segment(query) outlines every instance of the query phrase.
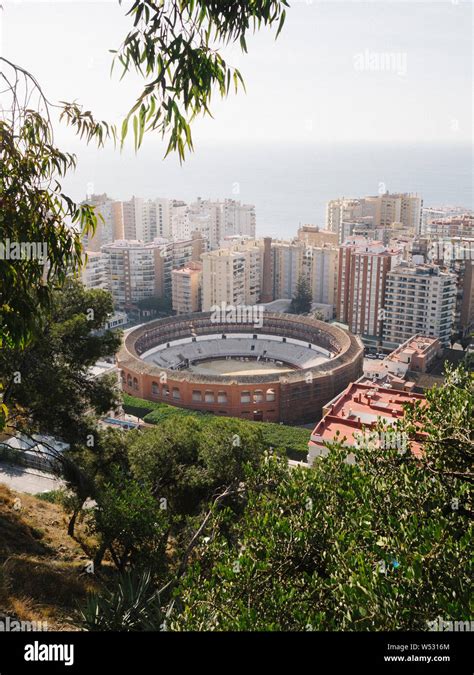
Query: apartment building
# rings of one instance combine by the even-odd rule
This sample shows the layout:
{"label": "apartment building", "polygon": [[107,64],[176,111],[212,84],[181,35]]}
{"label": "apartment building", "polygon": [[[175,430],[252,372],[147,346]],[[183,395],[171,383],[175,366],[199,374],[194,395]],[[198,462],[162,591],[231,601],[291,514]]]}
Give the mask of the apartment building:
{"label": "apartment building", "polygon": [[161,262],[161,256],[162,246],[159,242],[146,244],[140,241],[119,240],[102,248],[103,253],[107,254],[108,258],[109,286],[116,308],[121,309],[128,309],[145,298],[160,295],[159,280],[159,266]]}
{"label": "apartment building", "polygon": [[171,231],[173,240],[185,240],[190,239],[192,232],[198,232],[209,242],[209,246],[211,250],[218,248],[222,233],[222,211],[219,204],[198,198],[196,201],[189,205],[182,205],[174,209],[171,224]]}
{"label": "apartment building", "polygon": [[384,359],[382,363],[387,368],[388,372],[396,376],[404,378],[409,371],[426,373],[437,357],[441,356],[443,351],[441,343],[438,338],[421,335],[415,335],[407,340]]}
{"label": "apartment building", "polygon": [[161,298],[172,297],[172,270],[184,267],[191,262],[199,262],[202,253],[206,248],[206,243],[197,233],[196,236],[186,241],[173,242],[163,238],[155,238],[153,242],[147,243],[136,240],[119,240],[102,248],[102,252],[108,256],[108,287],[112,293],[115,305],[120,309],[131,307],[144,298],[154,296]]}
{"label": "apartment building", "polygon": [[415,234],[420,234],[422,219],[422,199],[418,195],[409,193],[392,193],[386,192],[378,196],[368,197],[364,200],[370,200],[375,207],[375,211],[374,215],[376,227],[388,228],[395,223],[400,223]]}
{"label": "apartment building", "polygon": [[156,219],[156,236],[168,239],[172,237],[171,221],[173,212],[177,205],[182,203],[174,200],[158,198],[154,200]]}
{"label": "apartment building", "polygon": [[[313,302],[318,304],[336,306],[338,271],[338,247],[328,244],[317,246],[309,245],[305,240],[283,241],[279,240],[273,241],[271,237],[267,237],[260,241],[263,258],[261,286],[262,290],[261,301],[266,303],[281,299],[292,299],[296,291],[298,280],[302,276],[308,280],[311,289]],[[334,234],[330,233],[333,238],[329,240],[334,242]],[[326,233],[323,232],[323,242]],[[311,230],[306,233],[312,235]]]}
{"label": "apartment building", "polygon": [[382,326],[385,285],[388,272],[402,260],[403,250],[400,248],[390,249],[386,247],[379,241],[373,241],[362,238],[354,238],[339,246],[339,258],[337,292],[337,314],[338,320],[348,325],[352,332],[361,336],[366,344],[377,344],[382,334]]}
{"label": "apartment building", "polygon": [[442,271],[438,265],[424,264],[417,265],[404,262],[388,272],[386,279],[383,330],[383,347],[392,349],[403,343],[411,337],[420,334],[430,337],[437,337],[443,346],[448,346],[453,323],[456,300],[456,279],[453,274]]}
{"label": "apartment building", "polygon": [[186,266],[172,271],[172,306],[177,314],[182,314],[200,311],[201,305],[202,264],[199,262],[189,262]]}
{"label": "apartment building", "polygon": [[474,328],[474,250],[463,249],[466,253],[470,252],[472,257],[458,257],[452,259],[443,266],[443,270],[453,274],[456,281],[456,301],[454,313],[453,328],[453,332],[463,337],[470,335]]}
{"label": "apartment building", "polygon": [[297,240],[304,243],[309,246],[319,247],[327,245],[332,245],[337,246],[339,242],[337,233],[329,230],[320,229],[319,227],[310,225],[304,225],[298,229],[297,236]]}
{"label": "apartment building", "polygon": [[458,291],[455,314],[455,330],[463,336],[471,335],[474,329],[474,259],[472,260],[466,260],[458,262],[459,268],[459,272],[455,271],[459,280],[458,283]]}
{"label": "apartment building", "polygon": [[115,240],[124,238],[124,231],[122,202],[111,199],[105,193],[100,195],[92,195],[84,202],[94,207],[97,217],[97,225],[94,233],[90,235],[85,236],[83,242],[85,250],[89,252],[100,252],[102,246],[111,243]]}
{"label": "apartment building", "polygon": [[146,199],[134,196],[129,200],[122,203],[123,221],[123,234],[121,239],[137,240],[146,243],[151,243],[155,238],[159,237],[168,239],[172,238],[172,220],[173,214],[181,208],[185,207],[185,203],[177,200],[159,198],[151,199]]}
{"label": "apartment building", "polygon": [[401,222],[403,226],[411,231],[416,235],[421,234],[423,202],[420,196],[413,194],[399,194],[400,204],[400,219],[392,221],[396,223]]}
{"label": "apartment building", "polygon": [[262,266],[262,249],[258,242],[253,242],[253,245],[240,246],[207,252],[202,255],[202,311],[210,311],[213,306],[223,303],[234,305],[253,305],[259,302],[260,298]]}
{"label": "apartment building", "polygon": [[[317,458],[329,454],[328,443],[339,442],[349,451],[345,461],[352,464],[356,461],[357,447],[364,446],[378,448],[397,448],[401,451],[410,452],[419,457],[421,455],[424,436],[422,432],[416,433],[414,439],[406,440],[403,435],[396,431],[396,423],[404,417],[406,404],[417,402],[424,404],[426,399],[420,394],[384,387],[372,382],[368,384],[358,381],[352,383],[342,392],[324,406],[322,418],[312,432],[308,446],[308,462],[311,466]],[[386,433],[377,433],[377,424],[382,419],[388,427]]]}
{"label": "apartment building", "polygon": [[469,335],[474,328],[474,238],[462,237],[446,237],[427,241],[425,259],[440,266],[445,270],[455,275],[457,289],[453,331],[463,337]]}
{"label": "apartment building", "polygon": [[273,265],[272,242],[272,237],[266,237],[263,239],[262,258],[262,271],[261,288],[260,303],[272,303],[275,299],[274,295],[273,274]]}
{"label": "apartment building", "polygon": [[338,234],[340,243],[353,234],[354,227],[362,225],[375,230],[389,228],[395,223],[400,223],[414,234],[419,234],[421,229],[423,200],[418,195],[406,193],[387,193],[356,199],[341,198],[328,202],[326,212],[326,228]]}
{"label": "apartment building", "polygon": [[448,239],[453,237],[470,238],[474,238],[474,215],[470,214],[462,214],[462,215],[430,220],[425,226],[425,235],[432,239]]}
{"label": "apartment building", "polygon": [[375,211],[372,207],[368,213],[367,211],[365,200],[340,198],[328,202],[326,209],[326,229],[337,234],[339,244],[343,241],[351,234],[352,230],[351,226],[346,225],[352,222],[352,227],[363,218],[368,218],[372,220],[364,220],[365,224],[372,223]]}
{"label": "apartment building", "polygon": [[122,207],[123,216],[124,232],[123,240],[137,240],[136,231],[136,218],[135,199],[134,196],[132,199],[123,202]]}
{"label": "apartment building", "polygon": [[101,252],[91,251],[87,255],[87,259],[84,266],[81,271],[80,278],[85,287],[89,289],[98,289],[109,290],[109,270],[108,268],[109,262],[107,254]]}
{"label": "apartment building", "polygon": [[227,237],[243,236],[254,239],[256,226],[255,209],[254,205],[242,204],[237,201],[229,199],[222,201],[203,200],[199,197],[194,203],[174,208],[171,224],[172,239],[188,239],[194,231],[198,231],[208,240],[210,249],[215,250],[219,247],[222,240]]}
{"label": "apartment building", "polygon": [[142,198],[133,197],[131,201],[132,201],[134,209],[134,216],[135,234],[132,238],[146,243],[150,243],[158,236],[156,212],[156,206],[152,200],[146,200]]}
{"label": "apartment building", "polygon": [[189,239],[180,241],[172,241],[160,238],[155,239],[155,244],[160,245],[160,256],[157,262],[157,292],[160,297],[172,297],[172,271],[176,269],[180,269],[187,266],[191,262],[200,262],[202,253],[207,250],[207,241],[203,238],[199,232],[193,232]]}
{"label": "apartment building", "polygon": [[335,246],[327,245],[318,247],[314,246],[310,247],[309,253],[311,257],[310,282],[312,293],[312,299],[314,303],[321,304],[332,305],[333,309],[333,315],[335,314],[337,302],[337,293],[339,262],[339,248]]}
{"label": "apartment building", "polygon": [[312,256],[311,249],[302,242],[294,241],[286,241],[278,240],[272,242],[273,297],[275,299],[291,299],[295,295],[300,277],[304,277],[311,283]]}
{"label": "apartment building", "polygon": [[256,235],[256,222],[255,205],[243,204],[239,201],[230,199],[226,199],[222,202],[223,222],[223,229],[222,236],[247,236],[254,239]]}
{"label": "apartment building", "polygon": [[464,207],[448,206],[444,206],[440,207],[423,207],[422,214],[422,234],[426,233],[430,224],[434,221],[444,220],[451,218],[462,218],[466,216],[473,216],[473,212],[465,209]]}

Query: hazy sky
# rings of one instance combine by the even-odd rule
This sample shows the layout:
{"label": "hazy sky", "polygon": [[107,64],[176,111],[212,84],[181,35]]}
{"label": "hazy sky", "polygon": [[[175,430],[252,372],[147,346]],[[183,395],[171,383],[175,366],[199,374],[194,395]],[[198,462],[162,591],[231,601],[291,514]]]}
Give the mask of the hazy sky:
{"label": "hazy sky", "polygon": [[[344,2],[336,0],[300,0],[292,3],[282,34],[275,43],[274,31],[264,30],[249,40],[249,54],[243,56],[234,48],[227,51],[228,60],[242,70],[248,91],[214,104],[215,119],[200,120],[194,127],[195,141],[224,140],[339,141],[467,141],[472,137],[472,4],[461,0]],[[117,76],[110,77],[111,54],[107,50],[118,47],[132,22],[124,16],[124,8],[114,1],[33,2],[20,0],[2,0],[1,52],[4,56],[33,72],[52,101],[77,99],[98,116],[115,122],[129,108],[141,84],[136,77],[128,77],[120,83]],[[60,131],[58,139],[71,139],[70,131]],[[381,65],[383,53],[388,61]]]}

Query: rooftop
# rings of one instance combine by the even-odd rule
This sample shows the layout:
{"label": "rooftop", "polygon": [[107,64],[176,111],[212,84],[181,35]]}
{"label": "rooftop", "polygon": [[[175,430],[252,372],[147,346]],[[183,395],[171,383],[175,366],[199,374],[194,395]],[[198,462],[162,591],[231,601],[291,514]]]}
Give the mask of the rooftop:
{"label": "rooftop", "polygon": [[453,275],[442,271],[438,265],[426,263],[418,264],[409,263],[403,260],[401,263],[392,269],[389,273],[390,276],[396,275],[405,276],[403,275],[417,276],[421,275],[428,276],[439,276],[448,277]]}
{"label": "rooftop", "polygon": [[[355,446],[357,437],[362,431],[363,427],[373,428],[379,420],[387,424],[393,423],[404,416],[404,405],[415,402],[427,400],[423,395],[390,388],[381,387],[374,383],[366,384],[359,382],[350,384],[342,393],[325,406],[327,413],[316,426],[312,433],[309,445],[310,450],[316,446],[323,447],[328,442],[339,440],[348,446]],[[421,443],[417,440],[410,442],[410,449],[415,455],[419,455],[421,451]]]}
{"label": "rooftop", "polygon": [[178,269],[173,269],[173,274],[188,275],[192,273],[202,271],[202,264],[198,262],[190,262],[185,266]]}
{"label": "rooftop", "polygon": [[358,253],[367,253],[373,255],[394,255],[402,253],[403,248],[402,246],[390,247],[385,246],[382,241],[369,239],[362,235],[357,235],[346,239],[341,245],[341,248],[353,248]]}
{"label": "rooftop", "polygon": [[392,352],[386,357],[390,361],[394,362],[407,363],[406,355],[411,357],[415,355],[422,356],[434,349],[440,349],[441,345],[438,338],[417,334],[409,339]]}

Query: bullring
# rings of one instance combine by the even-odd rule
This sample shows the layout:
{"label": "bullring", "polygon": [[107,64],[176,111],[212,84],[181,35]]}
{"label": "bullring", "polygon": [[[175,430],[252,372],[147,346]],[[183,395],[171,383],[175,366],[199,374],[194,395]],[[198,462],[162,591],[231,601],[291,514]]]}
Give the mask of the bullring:
{"label": "bullring", "polygon": [[116,359],[121,372],[123,390],[130,395],[203,412],[236,417],[249,420],[301,424],[314,422],[321,414],[322,407],[362,373],[363,346],[359,338],[337,327],[309,317],[265,312],[260,326],[246,322],[231,324],[218,321],[209,313],[196,313],[160,319],[130,330],[125,337]]}

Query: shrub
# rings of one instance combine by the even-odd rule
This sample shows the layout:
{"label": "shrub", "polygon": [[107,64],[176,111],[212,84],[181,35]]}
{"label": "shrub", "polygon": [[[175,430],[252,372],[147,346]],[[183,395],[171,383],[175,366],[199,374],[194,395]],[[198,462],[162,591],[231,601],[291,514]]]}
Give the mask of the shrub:
{"label": "shrub", "polygon": [[[256,422],[244,420],[241,423],[259,427],[262,433],[265,444],[269,447],[284,449],[290,459],[304,460],[308,451],[307,445],[312,431],[308,429],[267,422]],[[214,415],[186,409],[163,403],[148,401],[123,394],[123,407],[125,412],[138,416],[149,424],[159,424],[171,418],[197,417],[204,421],[216,419]]]}
{"label": "shrub", "polygon": [[51,491],[47,491],[33,495],[37,498],[46,502],[56,504],[63,504],[64,492],[61,490],[53,490]]}
{"label": "shrub", "polygon": [[142,419],[149,413],[153,411],[158,404],[153,402],[138,398],[134,397],[124,393],[123,396],[123,403],[122,403],[124,412],[128,414],[133,415]]}

